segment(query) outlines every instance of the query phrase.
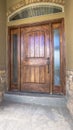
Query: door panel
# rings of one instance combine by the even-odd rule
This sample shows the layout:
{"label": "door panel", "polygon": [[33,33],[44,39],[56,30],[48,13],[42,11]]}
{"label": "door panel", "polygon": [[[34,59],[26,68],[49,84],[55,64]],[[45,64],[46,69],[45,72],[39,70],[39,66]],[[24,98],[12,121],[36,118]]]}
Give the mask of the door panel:
{"label": "door panel", "polygon": [[44,83],[45,81],[45,74],[46,76],[45,70],[45,66],[40,66],[42,67],[38,67],[40,68],[40,73],[39,71],[40,75],[40,83]]}
{"label": "door panel", "polygon": [[[49,37],[49,27],[48,25],[44,26],[44,25],[42,26],[33,27],[31,28],[32,27],[26,28],[22,28],[21,31],[22,39],[23,39],[21,43],[21,46],[23,46],[23,51],[21,51],[23,57],[22,58],[21,64],[22,68],[21,75],[21,89],[22,91],[41,92],[47,92],[49,93],[50,88],[49,83],[50,85],[50,79],[49,81],[50,73],[52,72],[51,70],[49,74],[47,68],[48,64],[47,66],[47,58],[51,59],[50,58],[50,56],[49,52],[50,54]],[[22,71],[25,70],[25,72]],[[25,79],[23,78],[24,76],[25,78]],[[27,86],[29,87],[26,87]]]}
{"label": "door panel", "polygon": [[38,83],[39,83],[39,67],[36,66],[35,69],[35,82]]}

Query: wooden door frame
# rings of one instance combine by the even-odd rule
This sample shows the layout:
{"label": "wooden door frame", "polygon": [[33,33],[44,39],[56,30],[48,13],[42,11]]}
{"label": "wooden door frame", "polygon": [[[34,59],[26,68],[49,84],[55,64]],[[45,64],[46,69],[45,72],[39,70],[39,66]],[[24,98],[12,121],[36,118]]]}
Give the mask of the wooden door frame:
{"label": "wooden door frame", "polygon": [[[8,89],[10,92],[11,88],[11,43],[10,45],[11,41],[11,37],[9,36],[11,36],[11,32],[12,28],[8,28],[8,42],[9,40],[8,45]],[[18,43],[18,47],[17,48],[19,53],[18,54],[17,61],[19,62],[18,65],[18,80],[19,78],[18,83],[18,88],[20,91],[20,30],[19,29],[21,28],[15,28],[17,27],[13,28],[14,29],[18,29],[18,36],[19,34]]]}
{"label": "wooden door frame", "polygon": [[[10,56],[11,52],[10,47],[11,49],[10,40],[11,40],[10,37],[10,33],[11,29],[18,29],[19,28],[20,29],[22,27],[31,27],[35,26],[42,25],[50,24],[50,28],[52,23],[55,23],[62,22],[62,31],[65,32],[64,29],[64,18],[61,18],[59,19],[52,20],[40,22],[29,24],[20,25],[16,26],[9,26],[8,29],[8,90],[10,90],[11,86],[11,60]],[[64,68],[63,66],[64,70],[63,68],[64,72],[63,78],[64,82],[63,80],[63,86],[62,91],[65,96],[66,92],[66,63],[65,48],[65,37],[63,32],[62,37],[63,35],[63,41],[62,41],[64,45],[63,49],[62,47],[63,51],[64,61],[63,62]],[[53,70],[52,72],[51,79],[52,85],[51,83],[52,86],[50,88],[50,92],[52,95],[53,89],[53,80],[52,75],[53,77]],[[52,43],[52,38],[51,33],[52,33],[50,30],[50,44],[52,49],[51,41]],[[53,58],[53,54],[51,53],[51,60],[52,64],[51,66],[53,69],[53,60],[52,62]],[[20,64],[19,68],[21,66]],[[52,50],[50,51],[52,52]],[[19,87],[20,89],[20,86]]]}
{"label": "wooden door frame", "polygon": [[[58,23],[59,23],[59,25],[61,21],[61,24],[59,28],[60,29],[61,27],[60,34],[61,34],[60,45],[61,49],[60,50],[60,66],[61,64],[60,69],[61,82],[62,86],[56,87],[54,85],[54,76],[51,78],[53,78],[52,83],[52,92],[55,93],[59,93],[61,91],[65,96],[66,92],[66,58],[65,53],[66,55],[65,48],[66,48],[65,45],[65,38],[64,33],[65,35],[64,31],[65,33],[64,28],[64,19],[62,19],[62,20],[58,22],[55,22]],[[53,56],[54,51],[53,50],[54,49],[53,44],[54,44],[53,41],[53,35],[51,32],[51,35],[52,39],[51,37],[52,45],[52,56]],[[53,62],[52,60],[52,65],[53,71],[54,69],[54,57],[52,57],[52,58]],[[54,29],[53,26],[51,28],[52,31]],[[52,70],[52,75],[54,75],[54,71],[53,72]],[[51,23],[53,24],[51,25],[55,24],[56,23]],[[62,44],[63,44],[63,45],[62,46]]]}

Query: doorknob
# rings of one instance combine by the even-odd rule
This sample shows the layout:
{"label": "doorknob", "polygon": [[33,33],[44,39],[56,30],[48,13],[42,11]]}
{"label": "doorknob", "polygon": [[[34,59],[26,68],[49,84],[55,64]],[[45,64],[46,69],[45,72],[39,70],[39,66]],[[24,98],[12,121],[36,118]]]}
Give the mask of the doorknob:
{"label": "doorknob", "polygon": [[49,68],[50,62],[50,58],[48,56],[47,60],[48,70],[48,74],[49,72]]}

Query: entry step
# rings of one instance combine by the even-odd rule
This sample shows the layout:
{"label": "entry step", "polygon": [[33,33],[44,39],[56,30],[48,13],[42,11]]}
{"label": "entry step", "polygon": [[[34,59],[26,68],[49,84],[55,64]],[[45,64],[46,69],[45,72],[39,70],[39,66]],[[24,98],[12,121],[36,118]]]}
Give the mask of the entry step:
{"label": "entry step", "polygon": [[7,92],[9,93],[5,93],[4,96],[4,100],[6,101],[10,101],[19,103],[23,103],[36,104],[40,105],[53,106],[62,106],[60,107],[65,106],[66,106],[66,97],[62,95],[53,95],[43,94],[29,93],[16,93],[18,94],[11,92]]}

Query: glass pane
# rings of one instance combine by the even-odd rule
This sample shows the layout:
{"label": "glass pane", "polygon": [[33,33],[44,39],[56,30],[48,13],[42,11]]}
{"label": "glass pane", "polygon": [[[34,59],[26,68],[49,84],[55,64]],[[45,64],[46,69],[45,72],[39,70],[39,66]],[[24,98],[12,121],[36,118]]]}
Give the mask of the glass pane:
{"label": "glass pane", "polygon": [[16,83],[17,83],[18,77],[18,67],[17,54],[17,34],[14,34],[13,37],[13,82]]}
{"label": "glass pane", "polygon": [[40,35],[40,57],[44,57],[44,47],[45,49],[44,45],[45,41],[44,43],[44,37],[45,37],[44,33],[41,32]]}
{"label": "glass pane", "polygon": [[54,33],[54,85],[58,85],[56,86],[60,85],[60,37],[59,30],[57,29],[55,29],[53,33]]}
{"label": "glass pane", "polygon": [[32,17],[37,16],[49,14],[52,14],[62,12],[62,8],[57,6],[54,6],[50,5],[52,6],[44,5],[37,6],[39,5],[35,6],[32,6],[24,9],[16,13],[12,16],[9,18],[9,22],[10,21],[21,19]]}
{"label": "glass pane", "polygon": [[30,47],[30,57],[34,57],[34,35],[33,33],[30,37],[30,43],[29,41]]}
{"label": "glass pane", "polygon": [[40,53],[39,47],[40,49],[39,45],[40,47],[40,39],[39,32],[36,32],[35,35],[35,57],[39,57],[40,56],[39,51]]}

